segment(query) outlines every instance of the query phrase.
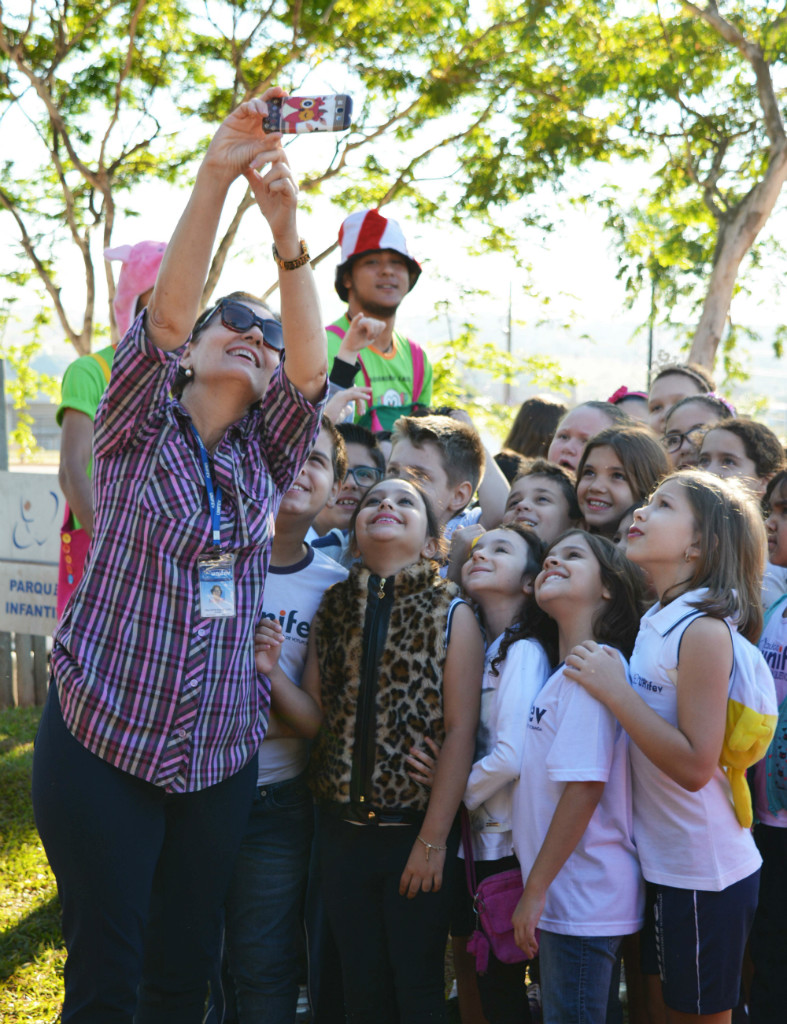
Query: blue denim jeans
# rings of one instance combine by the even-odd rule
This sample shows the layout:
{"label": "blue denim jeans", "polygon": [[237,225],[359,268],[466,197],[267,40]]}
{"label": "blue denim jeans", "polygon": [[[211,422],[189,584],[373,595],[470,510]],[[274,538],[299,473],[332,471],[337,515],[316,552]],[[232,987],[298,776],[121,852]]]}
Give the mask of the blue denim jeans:
{"label": "blue denim jeans", "polygon": [[539,954],[543,1024],[605,1024],[611,980],[622,936],[587,937],[562,935],[541,930],[539,944]]}
{"label": "blue denim jeans", "polygon": [[234,986],[239,1024],[262,1021],[268,1024],[292,1024],[295,1016],[299,984],[305,977],[305,957],[303,931],[303,910],[313,829],[313,806],[310,792],[302,776],[263,786],[257,790],[225,905],[226,948],[230,973]]}

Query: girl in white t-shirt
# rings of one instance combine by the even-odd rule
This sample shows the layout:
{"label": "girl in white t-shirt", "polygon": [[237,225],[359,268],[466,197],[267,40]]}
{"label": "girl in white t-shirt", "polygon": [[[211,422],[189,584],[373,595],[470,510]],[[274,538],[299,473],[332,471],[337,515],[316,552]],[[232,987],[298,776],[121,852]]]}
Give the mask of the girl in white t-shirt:
{"label": "girl in white t-shirt", "polygon": [[651,994],[658,990],[657,971],[670,1021],[699,1020],[727,1024],[738,1001],[743,950],[756,903],[760,860],[750,833],[737,822],[728,781],[718,764],[724,738],[728,692],[733,662],[731,627],[752,641],[757,639],[763,618],[759,598],[765,546],[764,527],[757,505],[738,483],[689,470],[669,476],[655,492],[647,506],[637,510],[628,537],[627,556],[648,572],[660,600],[643,618],[631,660],[631,683],[615,658],[596,644],[583,644],[566,659],[566,675],[610,708],[629,734],[634,804],[634,833],[647,887],[647,925],[643,938],[643,971],[651,977]]}
{"label": "girl in white t-shirt", "polygon": [[[640,930],[643,918],[644,888],[632,837],[631,800],[626,735],[603,704],[567,679],[562,662],[532,702],[526,729],[520,779],[515,788],[513,811],[514,847],[522,868],[524,891],[513,917],[516,942],[530,958],[539,951],[544,1024],[603,1024],[619,945],[623,936]],[[611,646],[601,648],[626,677],[626,661],[638,628],[644,580],[639,572],[607,539],[576,530],[559,537],[549,550],[535,584],[536,603],[557,623],[560,659],[584,640]]]}

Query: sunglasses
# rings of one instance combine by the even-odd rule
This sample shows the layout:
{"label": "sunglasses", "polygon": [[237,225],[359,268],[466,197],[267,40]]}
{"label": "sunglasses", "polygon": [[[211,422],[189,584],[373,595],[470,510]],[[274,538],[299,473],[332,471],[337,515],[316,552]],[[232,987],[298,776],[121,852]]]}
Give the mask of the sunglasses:
{"label": "sunglasses", "polygon": [[220,313],[222,325],[235,333],[244,333],[254,326],[258,327],[262,334],[263,344],[268,348],[278,353],[281,359],[284,353],[283,333],[282,326],[279,322],[273,319],[264,319],[258,316],[247,306],[235,300],[223,300],[200,317],[195,325],[192,335],[205,327],[217,311]]}

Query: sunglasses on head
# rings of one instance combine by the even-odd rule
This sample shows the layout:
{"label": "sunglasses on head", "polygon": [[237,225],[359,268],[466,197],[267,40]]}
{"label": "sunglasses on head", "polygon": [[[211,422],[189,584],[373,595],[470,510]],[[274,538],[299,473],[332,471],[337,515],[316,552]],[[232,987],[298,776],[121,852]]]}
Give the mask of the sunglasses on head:
{"label": "sunglasses on head", "polygon": [[222,300],[217,305],[201,316],[195,325],[193,334],[205,327],[216,312],[220,313],[221,321],[223,326],[237,333],[244,333],[254,326],[258,327],[262,334],[263,344],[270,349],[279,353],[280,357],[284,354],[283,333],[281,324],[277,320],[271,319],[264,319],[258,316],[247,306],[237,300]]}

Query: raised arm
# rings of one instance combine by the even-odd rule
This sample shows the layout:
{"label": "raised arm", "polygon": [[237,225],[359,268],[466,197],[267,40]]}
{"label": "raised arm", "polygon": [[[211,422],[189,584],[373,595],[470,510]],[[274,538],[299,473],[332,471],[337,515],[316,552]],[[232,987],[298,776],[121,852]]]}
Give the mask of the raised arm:
{"label": "raised arm", "polygon": [[715,771],[721,754],[724,737],[728,688],[733,659],[732,644],[728,628],[724,622],[705,615],[691,623],[685,630],[681,642],[677,681],[678,723],[677,729],[649,707],[628,683],[618,657],[594,643],[579,645],[566,659],[565,676],[577,682],[609,708],[635,743],[650,761],[680,786],[689,791],[697,791],[709,782]]}
{"label": "raised arm", "polygon": [[187,340],[200,311],[200,305],[222,209],[231,184],[254,163],[259,166],[283,153],[280,135],[262,133],[262,118],[267,112],[266,99],[284,94],[280,87],[272,87],[259,99],[251,100],[241,105],[224,120],[213,138],[199,169],[191,196],[167,247],[147,310],[147,332],[152,341],[163,350],[175,350]]}
{"label": "raised arm", "polygon": [[[287,268],[285,264],[297,261],[302,254],[296,219],[298,188],[282,148],[270,158],[271,166],[263,176],[252,166],[245,174],[259,206],[270,227],[279,260],[279,286],[285,354],[284,370],[288,378],[307,400],[314,402],[322,397],[327,379],[327,341],[312,268],[308,262],[298,267]],[[259,158],[262,163],[268,161],[268,153]]]}

